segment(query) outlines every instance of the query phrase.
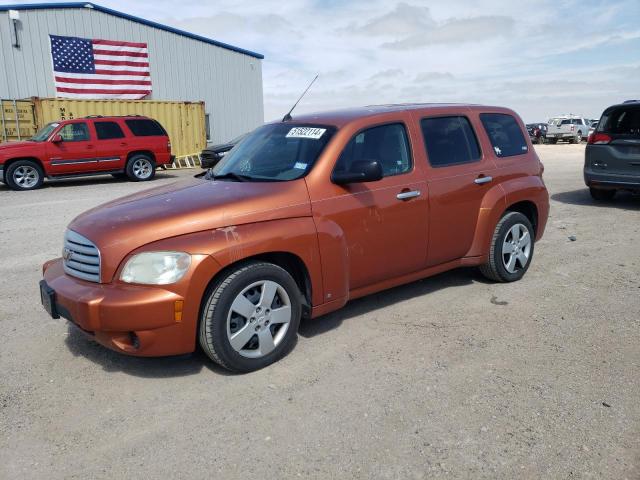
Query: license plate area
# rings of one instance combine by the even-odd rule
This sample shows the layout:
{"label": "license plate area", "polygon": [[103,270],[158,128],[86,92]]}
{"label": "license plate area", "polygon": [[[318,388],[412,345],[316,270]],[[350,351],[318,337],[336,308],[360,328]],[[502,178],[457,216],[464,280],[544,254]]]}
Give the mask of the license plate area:
{"label": "license plate area", "polygon": [[48,285],[43,279],[40,283],[40,290],[41,302],[44,308],[49,314],[52,318],[56,319],[60,318],[60,317],[56,309],[55,295],[55,291],[50,287]]}

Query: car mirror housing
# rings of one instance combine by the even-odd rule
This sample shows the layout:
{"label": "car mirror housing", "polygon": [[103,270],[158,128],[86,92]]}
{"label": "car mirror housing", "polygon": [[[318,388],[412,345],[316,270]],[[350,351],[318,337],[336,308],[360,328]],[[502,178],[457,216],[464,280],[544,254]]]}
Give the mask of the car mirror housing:
{"label": "car mirror housing", "polygon": [[61,135],[60,134],[55,134],[51,140],[52,143],[59,143],[63,141],[63,139]]}
{"label": "car mirror housing", "polygon": [[377,181],[383,179],[383,172],[380,163],[376,160],[366,160],[362,161],[358,161],[353,163],[348,171],[344,172],[334,172],[332,175],[332,182],[339,185],[353,183],[357,183]]}

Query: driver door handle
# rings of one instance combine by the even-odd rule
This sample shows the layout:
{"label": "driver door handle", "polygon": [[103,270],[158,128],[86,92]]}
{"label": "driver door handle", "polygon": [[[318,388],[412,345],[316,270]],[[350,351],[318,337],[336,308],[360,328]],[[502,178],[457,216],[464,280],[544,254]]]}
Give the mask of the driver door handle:
{"label": "driver door handle", "polygon": [[491,182],[493,180],[491,176],[480,176],[474,180],[475,183],[481,185],[479,184],[483,184]]}
{"label": "driver door handle", "polygon": [[413,191],[404,191],[400,193],[399,192],[396,196],[398,200],[406,200],[417,197],[421,195],[421,193],[418,189]]}

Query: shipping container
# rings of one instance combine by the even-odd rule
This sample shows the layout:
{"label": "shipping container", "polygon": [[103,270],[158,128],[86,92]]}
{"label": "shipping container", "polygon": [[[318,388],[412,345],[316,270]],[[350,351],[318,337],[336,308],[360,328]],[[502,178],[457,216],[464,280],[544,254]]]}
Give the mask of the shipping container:
{"label": "shipping container", "polygon": [[33,98],[29,100],[2,100],[2,133],[0,141],[8,141],[28,138],[44,125],[54,121],[99,115],[106,116],[141,115],[157,120],[168,132],[172,145],[172,153],[178,157],[198,154],[206,147],[205,118],[205,107],[203,102],[152,101],[142,100],[95,100],[52,98]]}

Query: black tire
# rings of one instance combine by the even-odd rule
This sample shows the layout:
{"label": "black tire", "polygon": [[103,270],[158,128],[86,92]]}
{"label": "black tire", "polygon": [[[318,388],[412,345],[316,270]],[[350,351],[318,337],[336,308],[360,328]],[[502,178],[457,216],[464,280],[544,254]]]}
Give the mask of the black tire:
{"label": "black tire", "polygon": [[10,164],[5,173],[5,183],[12,189],[18,191],[24,191],[33,190],[41,187],[44,181],[44,173],[41,167],[37,162],[30,160],[19,160]]}
{"label": "black tire", "polygon": [[616,193],[616,189],[601,189],[590,187],[590,192],[591,196],[594,200],[601,201],[608,201],[613,199]]}
{"label": "black tire", "polygon": [[[155,161],[145,154],[137,154],[130,157],[127,162],[125,171],[128,178],[132,181],[148,181],[154,179],[156,168]],[[144,167],[138,168],[138,167],[144,164]]]}
{"label": "black tire", "polygon": [[[206,355],[221,366],[236,373],[244,373],[264,368],[285,356],[295,345],[302,310],[301,303],[301,294],[295,281],[287,271],[276,265],[264,262],[252,261],[237,266],[231,269],[218,280],[210,285],[204,295],[201,309],[199,331],[199,343]],[[242,293],[244,289],[256,283],[266,281],[275,282],[285,290],[288,297],[291,314],[287,329],[273,350],[269,353],[256,358],[248,358],[237,351],[231,344],[227,329],[227,322],[235,328],[234,319],[242,318],[243,325],[238,330],[246,328],[250,322],[257,327],[262,319],[235,317],[230,313],[232,304]],[[257,332],[244,346],[251,348],[253,342],[257,344],[259,340]],[[268,327],[273,337],[278,335],[275,323]]]}
{"label": "black tire", "polygon": [[[518,212],[511,212],[507,211],[500,220],[495,228],[491,243],[488,262],[480,267],[481,273],[490,280],[498,282],[513,282],[521,279],[529,268],[534,252],[535,234],[532,224],[526,216]],[[509,272],[506,267],[504,261],[504,256],[509,254],[503,254],[503,245],[510,231],[516,225],[520,225],[527,229],[530,240],[530,250],[525,265],[520,264],[519,269],[517,266],[518,261],[514,263],[516,268],[514,272]]]}

